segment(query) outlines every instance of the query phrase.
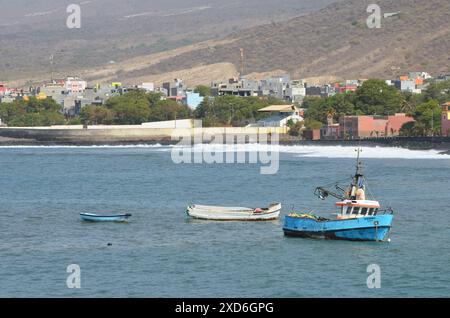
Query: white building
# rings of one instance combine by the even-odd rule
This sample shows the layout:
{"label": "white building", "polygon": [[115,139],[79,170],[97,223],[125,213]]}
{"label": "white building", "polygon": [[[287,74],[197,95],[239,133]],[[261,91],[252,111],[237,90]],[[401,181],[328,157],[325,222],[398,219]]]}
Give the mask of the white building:
{"label": "white building", "polygon": [[263,119],[259,121],[255,124],[249,125],[249,127],[287,127],[289,121],[295,123],[304,121],[304,119],[301,115],[301,110],[294,105],[272,105],[259,110],[259,112],[264,112],[273,113],[273,115],[267,118]]}
{"label": "white building", "polygon": [[150,82],[144,82],[146,83],[142,83],[142,85],[139,85],[138,88],[141,89],[142,89],[148,92],[153,92],[155,91],[155,87],[154,83]]}
{"label": "white building", "polygon": [[305,98],[306,94],[306,89],[305,85],[303,81],[294,80],[289,83],[285,89],[285,95],[284,97],[285,99],[295,103],[296,102],[300,102]]}
{"label": "white building", "polygon": [[85,91],[87,86],[87,82],[77,77],[69,77],[65,80],[64,87],[68,92],[69,94],[72,93],[81,93]]}

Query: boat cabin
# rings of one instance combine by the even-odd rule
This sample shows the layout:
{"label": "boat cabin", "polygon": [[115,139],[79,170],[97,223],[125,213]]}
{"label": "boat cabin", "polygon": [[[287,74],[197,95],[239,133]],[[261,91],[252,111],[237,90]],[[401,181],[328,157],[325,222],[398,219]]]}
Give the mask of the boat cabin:
{"label": "boat cabin", "polygon": [[338,219],[344,219],[359,218],[371,216],[375,216],[379,213],[380,205],[378,201],[361,200],[344,200],[335,204],[339,209],[337,216]]}

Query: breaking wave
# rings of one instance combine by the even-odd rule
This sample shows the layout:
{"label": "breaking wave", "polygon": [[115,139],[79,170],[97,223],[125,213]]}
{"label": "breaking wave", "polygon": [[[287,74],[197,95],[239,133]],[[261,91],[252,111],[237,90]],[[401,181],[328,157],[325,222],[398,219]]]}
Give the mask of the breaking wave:
{"label": "breaking wave", "polygon": [[[222,145],[220,144],[200,144],[190,147],[178,145],[167,145],[155,144],[151,145],[145,144],[137,144],[135,145],[106,145],[84,146],[73,146],[69,145],[65,146],[54,145],[50,146],[0,146],[0,149],[146,149],[150,151],[161,152],[169,152],[175,149],[196,152],[202,151],[213,152],[240,152],[277,151],[283,154],[292,154],[298,157],[317,158],[355,158],[356,146],[322,146],[300,145],[275,145],[253,144]],[[373,147],[363,146],[361,156],[363,158],[398,159],[450,159],[450,154],[442,154],[442,150],[414,150],[397,147],[385,147],[375,146]]]}

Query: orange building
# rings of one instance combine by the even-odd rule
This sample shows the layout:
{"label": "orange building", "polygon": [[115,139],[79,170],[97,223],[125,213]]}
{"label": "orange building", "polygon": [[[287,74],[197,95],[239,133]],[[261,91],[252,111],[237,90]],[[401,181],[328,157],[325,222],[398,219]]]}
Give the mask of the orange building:
{"label": "orange building", "polygon": [[442,115],[441,122],[442,132],[442,136],[445,136],[450,137],[450,102],[449,102],[442,104]]}
{"label": "orange building", "polygon": [[400,113],[393,116],[345,116],[340,119],[340,128],[339,130],[342,138],[358,138],[379,137],[398,136],[403,125],[414,120],[413,118],[402,113]]}

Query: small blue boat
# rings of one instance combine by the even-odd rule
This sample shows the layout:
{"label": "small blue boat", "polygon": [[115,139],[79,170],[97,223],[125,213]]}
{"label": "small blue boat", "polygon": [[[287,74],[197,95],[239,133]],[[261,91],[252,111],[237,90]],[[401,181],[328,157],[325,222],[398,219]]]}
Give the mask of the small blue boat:
{"label": "small blue boat", "polygon": [[80,216],[82,221],[93,222],[127,222],[128,220],[132,215],[130,214],[107,215],[101,215],[86,213],[81,213]]}
{"label": "small blue boat", "polygon": [[322,201],[330,195],[340,200],[336,205],[339,209],[335,218],[329,219],[306,213],[302,214],[292,213],[285,217],[283,229],[286,236],[291,236],[307,238],[319,238],[340,240],[363,241],[389,241],[389,236],[393,220],[393,213],[392,209],[381,210],[379,202],[371,200],[366,200],[366,181],[361,171],[361,163],[359,159],[360,149],[358,149],[357,169],[350,186],[347,190],[337,184],[335,186],[337,191],[333,192],[321,187],[317,188],[315,193]]}

